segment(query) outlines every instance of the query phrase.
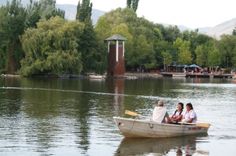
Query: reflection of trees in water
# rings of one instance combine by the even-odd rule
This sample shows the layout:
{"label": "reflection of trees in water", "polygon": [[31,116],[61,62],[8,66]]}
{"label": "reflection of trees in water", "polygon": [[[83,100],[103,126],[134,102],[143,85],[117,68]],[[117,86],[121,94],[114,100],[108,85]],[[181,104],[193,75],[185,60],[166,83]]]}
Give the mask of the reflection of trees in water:
{"label": "reflection of trees in water", "polygon": [[[136,155],[150,154],[165,155],[171,152],[175,152],[177,156],[188,155],[192,155],[197,152],[196,147],[196,143],[197,137],[195,136],[185,136],[187,137],[167,138],[155,138],[157,139],[151,138],[129,139],[127,138],[123,139],[118,148],[115,155],[117,156]],[[206,156],[210,153],[203,151],[200,152],[205,153]]]}
{"label": "reflection of trees in water", "polygon": [[[91,106],[89,94],[80,94],[68,92],[63,92],[51,90],[35,90],[24,90],[22,94],[22,98],[24,102],[24,111],[29,117],[32,122],[28,125],[27,126],[27,134],[28,142],[33,141],[30,139],[35,138],[35,141],[38,145],[38,150],[46,150],[53,146],[53,142],[59,142],[61,138],[67,136],[57,136],[59,130],[59,134],[61,130],[67,131],[68,130],[73,133],[76,137],[74,141],[78,146],[86,152],[89,146],[89,122],[88,124],[90,110]],[[22,86],[33,88],[41,88],[63,90],[83,90],[83,84],[78,81],[73,81],[66,80],[64,81],[56,79],[54,80],[45,81],[41,79],[35,80],[26,80],[22,82]]]}
{"label": "reflection of trees in water", "polygon": [[[21,106],[22,104],[21,97],[21,93],[20,91],[10,90],[7,89],[5,91],[4,88],[2,89],[4,90],[0,90],[0,115],[9,116],[11,117],[16,116],[20,113]],[[0,87],[7,87],[15,86],[19,86],[19,79],[15,78],[4,78],[6,79],[2,79]]]}
{"label": "reflection of trees in water", "polygon": [[1,79],[0,77],[0,87],[2,87],[2,89],[0,89],[0,128],[1,126],[0,140],[2,143],[2,140],[10,140],[15,139],[14,145],[20,143],[20,140],[18,139],[21,135],[18,130],[22,123],[21,124],[22,121],[20,117],[21,114],[20,113],[22,105],[21,96],[21,92],[19,91],[4,89],[4,87],[19,86],[19,79],[15,78],[7,78]]}
{"label": "reflection of trees in water", "polygon": [[114,115],[118,116],[119,115],[123,112],[124,97],[125,96],[121,94],[124,94],[125,80],[121,78],[110,78],[106,80],[106,85],[108,88],[108,92],[113,93],[114,93],[114,95],[111,100],[112,101],[112,105],[114,112],[113,116]]}
{"label": "reflection of trees in water", "polygon": [[[36,146],[38,152],[46,152],[53,146],[56,141],[57,137],[57,133],[59,125],[56,123],[56,119],[59,114],[61,100],[63,100],[63,93],[50,91],[34,90],[22,90],[22,100],[24,103],[23,110],[26,115],[30,120],[24,119],[27,121],[25,127],[26,138],[26,142],[31,145]],[[56,87],[55,82],[51,81],[46,81],[38,80],[22,79],[21,84],[22,87],[37,88],[51,88]]]}
{"label": "reflection of trees in water", "polygon": [[90,145],[89,138],[89,132],[90,128],[89,124],[90,110],[92,106],[89,99],[90,99],[89,95],[87,95],[79,94],[79,95],[75,97],[75,101],[74,106],[75,110],[76,126],[74,127],[75,129],[75,134],[77,137],[76,143],[80,146],[78,147],[84,150],[85,153],[89,148],[89,143]]}
{"label": "reflection of trees in water", "polygon": [[48,152],[50,148],[54,147],[54,143],[56,142],[57,135],[56,131],[58,131],[58,126],[50,119],[36,119],[34,120],[30,119],[33,121],[29,121],[25,128],[26,139],[26,143],[27,143],[32,146],[34,146],[36,147],[36,151],[42,153],[46,153]]}

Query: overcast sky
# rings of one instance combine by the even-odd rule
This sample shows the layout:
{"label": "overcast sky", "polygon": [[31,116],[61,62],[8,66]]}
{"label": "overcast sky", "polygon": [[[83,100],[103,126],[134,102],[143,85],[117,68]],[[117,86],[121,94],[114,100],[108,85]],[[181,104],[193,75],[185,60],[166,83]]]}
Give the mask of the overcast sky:
{"label": "overcast sky", "polygon": [[[147,19],[152,21],[156,23],[170,24],[177,25],[183,25],[191,28],[208,27],[214,26],[221,23],[236,17],[236,0],[140,0],[138,10],[137,9],[138,16],[143,16]],[[104,11],[109,11],[115,9],[119,7],[126,7],[126,0],[90,0],[93,4],[93,8],[98,9]],[[73,4],[77,5],[78,0],[57,0],[57,4]]]}

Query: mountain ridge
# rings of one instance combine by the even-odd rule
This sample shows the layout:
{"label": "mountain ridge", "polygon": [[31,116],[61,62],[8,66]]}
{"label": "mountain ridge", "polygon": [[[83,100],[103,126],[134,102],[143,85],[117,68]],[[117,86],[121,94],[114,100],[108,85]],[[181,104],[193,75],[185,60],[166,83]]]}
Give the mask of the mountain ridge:
{"label": "mountain ridge", "polygon": [[234,18],[232,19],[219,24],[214,27],[210,28],[205,34],[213,37],[217,39],[221,39],[219,38],[223,35],[231,35],[236,26],[236,18]]}

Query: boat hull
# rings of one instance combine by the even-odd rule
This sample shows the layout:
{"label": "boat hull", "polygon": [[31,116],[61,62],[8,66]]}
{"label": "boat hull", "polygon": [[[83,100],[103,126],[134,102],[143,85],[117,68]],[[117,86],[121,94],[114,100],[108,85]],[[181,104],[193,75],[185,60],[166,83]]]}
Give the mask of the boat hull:
{"label": "boat hull", "polygon": [[117,117],[113,117],[117,126],[122,134],[123,135],[128,138],[138,138],[143,137],[154,138],[158,138],[173,137],[190,135],[203,134],[207,133],[208,129],[209,128],[204,127],[200,127],[195,125],[173,124],[156,123],[156,122],[145,120],[140,120],[127,118]]}

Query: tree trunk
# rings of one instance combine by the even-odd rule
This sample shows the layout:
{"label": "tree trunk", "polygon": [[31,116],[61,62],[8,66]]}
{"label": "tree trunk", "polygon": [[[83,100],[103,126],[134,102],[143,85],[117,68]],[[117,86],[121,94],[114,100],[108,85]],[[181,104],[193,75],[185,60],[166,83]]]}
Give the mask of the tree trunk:
{"label": "tree trunk", "polygon": [[6,69],[7,74],[15,74],[16,70],[16,61],[14,56],[15,46],[15,41],[11,42],[10,42],[7,49],[8,53],[7,64],[7,71]]}

